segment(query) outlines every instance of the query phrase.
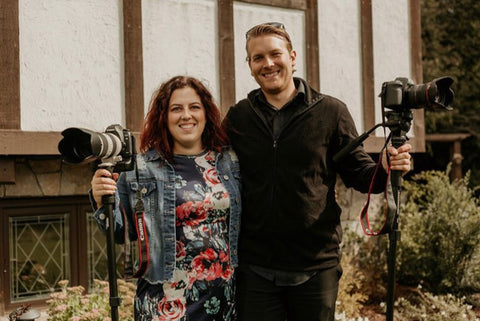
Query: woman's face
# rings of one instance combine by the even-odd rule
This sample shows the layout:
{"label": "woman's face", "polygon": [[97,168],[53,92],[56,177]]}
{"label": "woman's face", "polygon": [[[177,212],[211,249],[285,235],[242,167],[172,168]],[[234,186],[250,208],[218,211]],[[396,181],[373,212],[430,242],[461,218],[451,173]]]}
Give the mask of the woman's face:
{"label": "woman's face", "polygon": [[203,145],[201,139],[206,123],[205,107],[203,105],[199,96],[193,88],[189,87],[177,89],[172,93],[169,103],[168,110],[168,129],[173,138],[174,143],[173,150],[174,154],[191,155],[195,155],[203,152]]}

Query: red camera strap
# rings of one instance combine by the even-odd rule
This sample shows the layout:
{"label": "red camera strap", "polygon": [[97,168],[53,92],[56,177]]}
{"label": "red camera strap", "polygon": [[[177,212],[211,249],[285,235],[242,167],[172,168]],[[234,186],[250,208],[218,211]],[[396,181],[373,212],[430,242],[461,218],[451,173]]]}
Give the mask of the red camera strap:
{"label": "red camera strap", "polygon": [[[129,222],[126,217],[123,207],[121,207],[124,225],[124,272],[125,278],[138,278],[144,275],[150,262],[148,236],[145,221],[145,210],[142,198],[142,191],[138,184],[138,189],[136,193],[136,197],[137,201],[135,207],[134,221],[137,238],[136,240],[138,248],[137,250],[138,254],[138,268],[134,272],[133,251],[129,235],[129,231],[134,227],[129,226]],[[137,182],[139,182],[139,177],[138,168],[135,162],[135,171]]]}
{"label": "red camera strap", "polygon": [[390,175],[391,169],[389,164],[387,176],[387,181],[384,194],[385,198],[384,217],[382,225],[380,229],[375,231],[372,228],[370,224],[368,213],[371,192],[375,178],[379,168],[381,167],[381,163],[382,157],[380,156],[376,166],[374,174],[370,184],[367,200],[361,212],[360,219],[361,225],[363,230],[366,235],[370,236],[374,236],[378,235],[385,234],[391,231],[396,211],[396,206],[395,201],[393,197],[393,192],[390,179]]}
{"label": "red camera strap", "polygon": [[[140,197],[136,202],[134,220],[135,218],[135,228],[137,236],[138,256],[138,268],[134,272],[133,261],[133,249],[128,234],[129,228],[125,228],[125,245],[124,268],[125,278],[138,278],[144,275],[150,262],[148,238],[145,222],[145,215],[143,202]],[[128,222],[125,217],[123,222]],[[127,227],[128,224],[124,225]]]}

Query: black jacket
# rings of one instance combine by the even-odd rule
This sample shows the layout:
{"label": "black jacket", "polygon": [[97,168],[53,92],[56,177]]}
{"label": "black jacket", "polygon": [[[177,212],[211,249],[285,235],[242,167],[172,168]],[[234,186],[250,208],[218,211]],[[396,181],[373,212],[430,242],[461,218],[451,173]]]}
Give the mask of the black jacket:
{"label": "black jacket", "polygon": [[[283,128],[277,138],[273,137],[272,132],[258,106],[255,97],[260,89],[255,90],[228,111],[224,124],[232,144],[239,158],[243,182],[243,206],[239,256],[240,264],[245,263],[276,269],[302,271],[306,271],[330,267],[339,263],[339,246],[342,236],[340,221],[341,210],[335,200],[335,189],[337,172],[346,185],[362,192],[367,192],[377,163],[360,146],[336,165],[331,158],[358,135],[352,118],[345,104],[335,98],[318,93],[308,86],[305,81],[295,77],[295,83],[302,81],[305,87],[305,96],[304,101]],[[381,192],[384,188],[387,176],[383,169],[379,169],[374,186],[374,192]]]}

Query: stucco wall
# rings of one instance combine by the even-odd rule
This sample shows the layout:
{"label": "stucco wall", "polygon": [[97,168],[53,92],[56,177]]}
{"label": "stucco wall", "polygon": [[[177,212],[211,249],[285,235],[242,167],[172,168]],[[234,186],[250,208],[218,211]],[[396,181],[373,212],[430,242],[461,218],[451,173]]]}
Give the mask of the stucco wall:
{"label": "stucco wall", "polygon": [[[111,123],[124,124],[123,37],[122,0],[19,0],[21,99],[21,129],[28,131],[60,131],[68,127],[84,127],[102,131]],[[142,0],[143,36],[144,99],[146,109],[152,93],[162,81],[176,74],[190,74],[203,80],[219,102],[217,0]],[[318,0],[319,62],[321,90],[346,102],[361,133],[364,129],[362,122],[362,104],[360,14],[360,1]],[[372,0],[375,85],[379,93],[382,82],[392,80],[397,76],[410,77],[408,0],[388,1]],[[236,98],[239,99],[256,86],[245,62],[245,31],[254,24],[264,21],[282,21],[292,36],[297,55],[297,75],[305,78],[305,19],[303,11],[265,6],[234,1],[234,14],[235,50]],[[377,119],[380,119],[380,101],[376,100]]]}
{"label": "stucco wall", "polygon": [[102,131],[110,124],[115,122],[124,123],[123,82],[123,69],[122,8],[120,0],[85,0],[79,1],[57,0],[19,0],[20,72],[21,129],[27,131],[60,131],[68,127],[84,127]]}

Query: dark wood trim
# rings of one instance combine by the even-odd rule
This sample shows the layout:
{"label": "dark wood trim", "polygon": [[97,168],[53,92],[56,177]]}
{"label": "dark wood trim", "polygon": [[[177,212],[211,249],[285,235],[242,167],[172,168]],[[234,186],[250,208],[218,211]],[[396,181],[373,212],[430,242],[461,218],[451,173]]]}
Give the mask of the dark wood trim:
{"label": "dark wood trim", "polygon": [[306,79],[309,83],[314,89],[318,90],[320,89],[319,64],[319,44],[318,21],[318,7],[317,0],[307,0],[307,7],[305,11],[305,23],[306,31],[305,29],[306,52]]}
{"label": "dark wood trim", "polygon": [[[411,67],[412,77],[415,83],[423,83],[422,50],[421,25],[421,3],[417,0],[410,0],[409,3],[410,25],[410,33],[411,37],[410,41],[411,45]],[[417,148],[413,148],[415,152],[425,152],[425,128],[424,109],[417,109],[413,111],[413,128],[414,136],[412,140],[416,142]]]}
{"label": "dark wood trim", "polygon": [[62,136],[60,132],[29,132],[18,130],[4,130],[0,129],[0,155],[58,155],[58,142],[61,140]]}
{"label": "dark wood trim", "polygon": [[371,0],[361,0],[361,36],[362,68],[363,99],[362,101],[363,107],[363,113],[364,129],[367,130],[371,128],[375,125],[375,101],[374,78],[374,63],[373,40],[372,8],[372,4]]}
{"label": "dark wood trim", "polygon": [[[0,156],[3,155],[59,155],[58,144],[63,137],[60,132],[30,132],[18,130],[6,130],[0,129]],[[137,142],[139,141],[139,132],[132,132]],[[138,150],[138,143],[137,145],[137,152]]]}
{"label": "dark wood trim", "polygon": [[235,85],[235,69],[234,58],[235,54],[234,41],[234,25],[233,0],[218,0],[218,6],[217,16],[218,26],[219,70],[220,84],[220,107],[222,115],[225,115],[229,108],[236,102]]}
{"label": "dark wood trim", "polygon": [[141,1],[135,0],[123,0],[123,19],[124,41],[124,59],[125,77],[124,81],[125,85],[125,107],[126,127],[132,131],[140,131],[144,117],[144,100],[143,67],[142,29],[142,12]]}
{"label": "dark wood trim", "polygon": [[460,141],[472,136],[471,134],[467,133],[451,133],[449,134],[429,134],[425,135],[425,139],[426,141],[437,142],[449,142]]}
{"label": "dark wood trim", "polygon": [[425,140],[430,142],[439,143],[446,143],[450,145],[450,160],[452,168],[451,167],[450,177],[452,180],[457,179],[461,179],[463,176],[462,163],[463,159],[461,141],[473,135],[466,133],[451,133],[449,134],[428,134],[425,136]]}
{"label": "dark wood trim", "polygon": [[19,48],[19,15],[18,0],[0,0],[0,92],[0,129],[20,129],[20,81]]}
{"label": "dark wood trim", "polygon": [[416,0],[410,0],[409,6],[410,20],[410,30],[411,54],[412,76],[413,80],[417,83],[422,83],[423,81],[422,49],[421,28],[421,5],[420,1]]}
{"label": "dark wood trim", "polygon": [[264,5],[271,6],[280,7],[290,9],[292,9],[307,10],[308,6],[308,4],[307,3],[311,0],[238,0],[239,2],[243,2],[247,3]]}

